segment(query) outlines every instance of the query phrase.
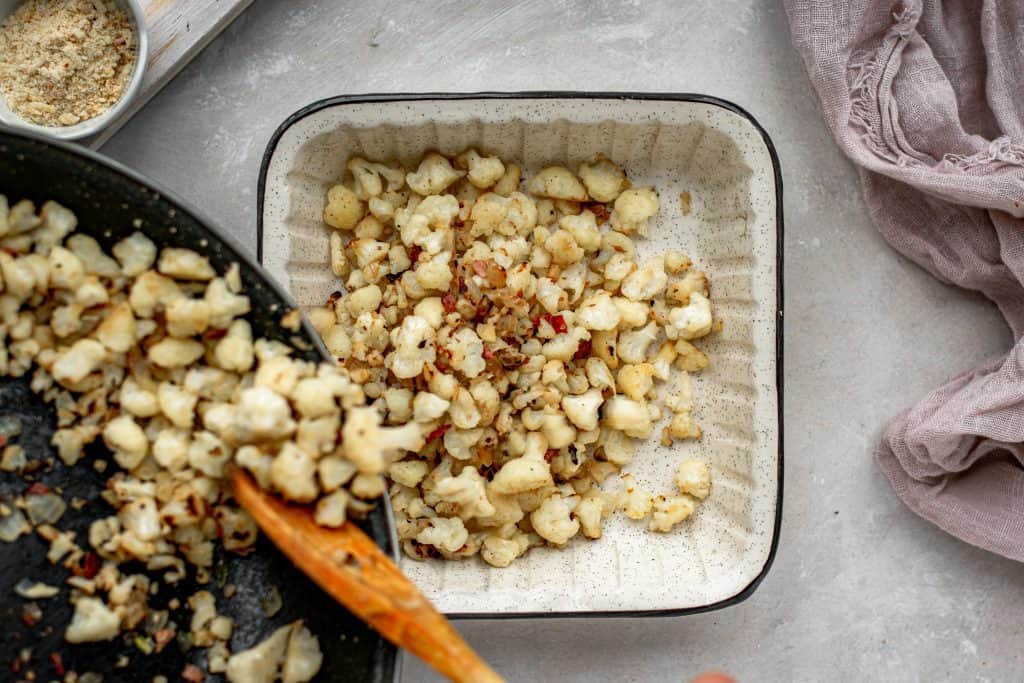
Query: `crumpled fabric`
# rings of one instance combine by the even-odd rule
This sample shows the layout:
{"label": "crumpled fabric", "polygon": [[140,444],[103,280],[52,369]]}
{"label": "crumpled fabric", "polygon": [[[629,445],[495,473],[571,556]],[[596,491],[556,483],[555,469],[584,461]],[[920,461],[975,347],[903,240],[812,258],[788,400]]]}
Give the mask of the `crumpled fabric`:
{"label": "crumpled fabric", "polygon": [[840,147],[860,168],[864,194],[873,220],[890,245],[944,282],[980,292],[996,304],[1012,330],[1015,343],[1010,352],[963,373],[893,419],[874,455],[898,496],[915,512],[964,541],[1021,562],[1024,557],[1024,310],[1024,2],[983,0],[785,0],[793,41],[802,56],[826,121]]}

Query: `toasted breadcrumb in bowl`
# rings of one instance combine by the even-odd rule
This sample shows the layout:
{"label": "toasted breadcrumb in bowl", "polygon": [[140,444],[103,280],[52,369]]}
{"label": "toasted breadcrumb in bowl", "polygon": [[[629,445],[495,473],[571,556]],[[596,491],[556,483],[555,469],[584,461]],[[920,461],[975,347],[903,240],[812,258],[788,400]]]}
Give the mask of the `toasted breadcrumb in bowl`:
{"label": "toasted breadcrumb in bowl", "polygon": [[[97,134],[124,114],[140,91],[147,65],[148,35],[144,11],[138,0],[102,0],[84,3],[79,9],[77,2],[44,4],[38,0],[0,0],[0,124],[63,140],[77,140]],[[118,28],[128,28],[129,39],[119,37]],[[69,55],[66,61],[54,62],[54,54]],[[62,50],[70,42],[75,48],[70,51]]]}

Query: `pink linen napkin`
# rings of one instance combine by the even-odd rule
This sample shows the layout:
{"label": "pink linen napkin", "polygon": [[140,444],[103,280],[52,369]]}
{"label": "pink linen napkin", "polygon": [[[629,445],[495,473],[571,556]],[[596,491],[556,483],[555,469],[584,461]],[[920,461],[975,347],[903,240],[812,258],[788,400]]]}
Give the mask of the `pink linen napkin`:
{"label": "pink linen napkin", "polygon": [[889,244],[945,282],[980,292],[998,305],[1017,341],[1009,353],[962,374],[892,420],[875,455],[898,496],[918,514],[965,541],[1021,562],[1024,558],[1024,330],[1024,2],[980,0],[784,0],[794,44],[802,56],[828,124],[841,148],[860,168],[866,201],[874,221]]}

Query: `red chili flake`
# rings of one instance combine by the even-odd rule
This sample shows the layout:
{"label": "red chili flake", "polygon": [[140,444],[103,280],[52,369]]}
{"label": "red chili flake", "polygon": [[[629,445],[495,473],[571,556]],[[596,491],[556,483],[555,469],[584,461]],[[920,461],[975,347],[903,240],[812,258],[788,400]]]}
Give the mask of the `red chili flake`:
{"label": "red chili flake", "polygon": [[573,356],[574,360],[581,360],[589,357],[592,350],[592,343],[590,340],[584,339],[579,344],[576,351]]}
{"label": "red chili flake", "polygon": [[426,440],[428,443],[434,440],[443,436],[452,426],[451,424],[447,424],[439,427],[430,432],[427,437]]}
{"label": "red chili flake", "polygon": [[184,668],[181,674],[182,679],[191,683],[203,683],[205,676],[201,670],[196,666],[192,664],[187,664]]}
{"label": "red chili flake", "polygon": [[66,671],[62,661],[61,655],[57,652],[52,652],[49,657],[52,663],[56,675],[62,677],[65,675]]}
{"label": "red chili flake", "polygon": [[51,489],[46,485],[40,482],[36,482],[31,485],[26,491],[26,495],[43,495],[49,493]]}
{"label": "red chili flake", "polygon": [[483,358],[488,360],[494,358],[494,352],[490,348],[485,346],[482,353]]}
{"label": "red chili flake", "polygon": [[602,223],[608,220],[610,216],[610,212],[605,204],[597,202],[589,202],[584,205],[586,209],[590,210],[595,216],[598,223]]}
{"label": "red chili flake", "polygon": [[87,579],[92,579],[97,575],[101,567],[100,557],[94,551],[88,551],[83,558],[82,571],[82,575]]}
{"label": "red chili flake", "polygon": [[410,248],[409,257],[411,262],[416,263],[419,257],[422,252],[422,247],[418,245],[414,245]]}
{"label": "red chili flake", "polygon": [[42,612],[37,603],[33,602],[28,602],[23,607],[21,615],[21,620],[27,627],[31,628],[38,624],[42,619]]}
{"label": "red chili flake", "polygon": [[557,334],[566,333],[568,328],[563,316],[561,315],[556,315],[554,316],[548,316],[548,320]]}
{"label": "red chili flake", "polygon": [[475,309],[475,318],[485,318],[487,314],[491,309],[492,305],[488,299],[484,297],[477,305]]}
{"label": "red chili flake", "polygon": [[453,294],[449,292],[442,296],[442,303],[445,311],[448,313],[454,312],[456,307],[456,298]]}
{"label": "red chili flake", "polygon": [[175,630],[168,628],[164,628],[153,634],[153,637],[155,645],[155,652],[160,653],[168,643],[174,639],[175,635]]}
{"label": "red chili flake", "polygon": [[162,629],[153,635],[153,641],[156,646],[153,651],[159,652],[165,648],[170,641],[174,640],[174,629]]}
{"label": "red chili flake", "polygon": [[22,663],[19,658],[16,658],[11,661],[10,667],[13,673],[17,674],[21,672]]}
{"label": "red chili flake", "polygon": [[546,462],[551,463],[554,457],[558,454],[558,450],[554,449],[548,449],[545,454],[544,458]]}
{"label": "red chili flake", "polygon": [[474,260],[472,263],[472,267],[474,271],[478,276],[485,277],[487,273],[487,265],[485,261],[481,260]]}
{"label": "red chili flake", "polygon": [[227,329],[215,328],[206,331],[202,336],[204,341],[210,341],[220,339],[226,336],[227,332]]}

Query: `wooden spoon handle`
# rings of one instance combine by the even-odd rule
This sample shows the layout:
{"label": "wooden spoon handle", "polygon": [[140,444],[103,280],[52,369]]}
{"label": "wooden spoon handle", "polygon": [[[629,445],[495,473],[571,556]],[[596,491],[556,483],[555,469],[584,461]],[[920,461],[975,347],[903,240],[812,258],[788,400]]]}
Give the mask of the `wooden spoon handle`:
{"label": "wooden spoon handle", "polygon": [[261,528],[280,550],[324,590],[397,646],[406,648],[452,681],[459,683],[499,683],[504,680],[476,654],[445,617],[441,615],[364,532],[349,521],[337,529],[325,529],[315,523],[308,509],[289,505],[262,490],[245,471],[237,470],[232,474],[233,492],[240,504],[251,513]]}

